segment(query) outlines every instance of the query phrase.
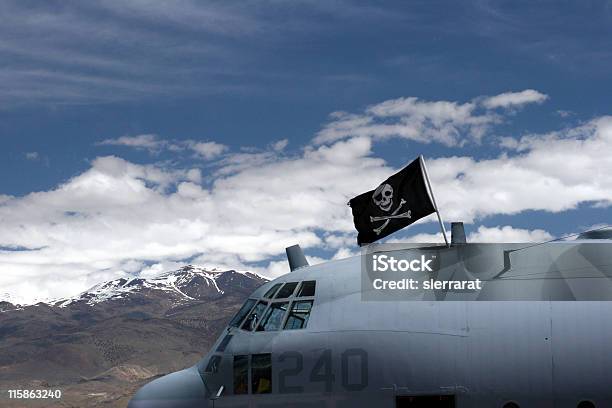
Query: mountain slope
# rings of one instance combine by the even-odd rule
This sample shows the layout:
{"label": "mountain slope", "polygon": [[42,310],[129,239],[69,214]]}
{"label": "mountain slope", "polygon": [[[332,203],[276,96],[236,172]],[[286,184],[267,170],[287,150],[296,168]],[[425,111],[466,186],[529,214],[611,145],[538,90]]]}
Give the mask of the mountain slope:
{"label": "mountain slope", "polygon": [[[13,305],[0,306],[0,350],[0,389],[7,389],[10,385],[24,390],[26,384],[42,384],[68,390],[74,389],[75,405],[83,405],[83,395],[94,394],[97,399],[106,401],[96,389],[110,388],[109,397],[124,394],[151,376],[161,375],[193,364],[206,353],[220,332],[250,293],[267,280],[257,275],[246,272],[206,270],[191,265],[150,279],[119,279],[98,285],[74,297],[14,309]],[[87,393],[82,390],[88,387],[94,391]],[[98,403],[87,402],[88,407]]]}

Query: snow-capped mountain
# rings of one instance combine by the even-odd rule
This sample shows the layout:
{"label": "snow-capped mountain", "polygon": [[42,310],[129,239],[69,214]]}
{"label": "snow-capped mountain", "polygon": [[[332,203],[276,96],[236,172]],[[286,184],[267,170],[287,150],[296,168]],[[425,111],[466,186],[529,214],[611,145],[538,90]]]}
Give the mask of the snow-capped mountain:
{"label": "snow-capped mountain", "polygon": [[164,273],[156,277],[150,278],[122,278],[99,284],[76,296],[43,302],[53,306],[65,307],[74,303],[83,302],[91,306],[101,302],[125,299],[134,294],[151,294],[156,292],[160,295],[179,303],[196,300],[208,300],[220,297],[227,290],[251,290],[268,280],[258,275],[250,272],[240,272],[233,270],[222,271],[217,269],[209,270],[196,266],[188,265],[177,270]]}
{"label": "snow-capped mountain", "polygon": [[36,389],[42,382],[62,388],[62,401],[69,406],[112,406],[119,396],[129,397],[140,384],[150,378],[193,365],[206,353],[248,296],[267,279],[249,272],[210,270],[194,266],[187,266],[152,278],[123,278],[99,284],[76,296],[37,304],[16,306],[12,303],[0,301],[0,389],[7,389],[17,383]]}

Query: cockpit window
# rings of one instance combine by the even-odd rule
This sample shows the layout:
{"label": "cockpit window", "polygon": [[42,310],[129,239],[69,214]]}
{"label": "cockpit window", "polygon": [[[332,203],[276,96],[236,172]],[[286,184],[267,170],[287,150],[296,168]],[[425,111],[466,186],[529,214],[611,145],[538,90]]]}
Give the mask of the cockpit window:
{"label": "cockpit window", "polygon": [[253,394],[257,394],[272,393],[272,367],[271,354],[253,354],[251,360],[251,385]]}
{"label": "cockpit window", "polygon": [[275,331],[280,329],[286,312],[288,308],[289,302],[277,302],[272,304],[267,310],[264,317],[261,320],[261,322],[257,328],[257,331]]}
{"label": "cockpit window", "polygon": [[287,298],[291,296],[294,292],[298,284],[298,282],[288,282],[279,290],[275,297],[276,298]]}
{"label": "cockpit window", "polygon": [[244,322],[241,327],[244,330],[252,330],[256,327],[262,316],[264,311],[267,306],[267,302],[263,301],[259,301],[253,309],[246,320]]}
{"label": "cockpit window", "polygon": [[278,290],[282,285],[282,283],[279,283],[274,285],[265,293],[264,297],[267,298],[272,298]]}
{"label": "cockpit window", "polygon": [[298,289],[297,297],[308,297],[315,296],[316,282],[317,281],[304,281],[300,286],[299,291]]}
{"label": "cockpit window", "polygon": [[229,325],[231,326],[229,327],[238,327],[244,318],[249,312],[252,308],[256,301],[256,300],[252,299],[248,299],[243,305],[241,308],[231,321]]}
{"label": "cockpit window", "polygon": [[312,300],[307,300],[303,301],[297,301],[293,302],[289,315],[285,324],[284,329],[299,329],[306,328],[310,314],[312,308],[313,302]]}
{"label": "cockpit window", "polygon": [[248,394],[248,379],[249,359],[248,355],[235,355],[233,362],[233,380],[234,394]]}
{"label": "cockpit window", "polygon": [[212,356],[208,363],[206,367],[205,372],[210,373],[217,373],[218,371],[219,365],[221,361],[221,356],[217,355],[213,355],[215,356]]}
{"label": "cockpit window", "polygon": [[[239,327],[243,330],[254,331],[275,331],[283,329],[301,329],[307,326],[316,292],[316,281],[311,281],[276,283],[268,289],[261,300],[248,299],[230,323],[231,327]],[[230,337],[221,342],[217,351],[223,353],[229,341]],[[267,300],[274,298],[274,301]]]}

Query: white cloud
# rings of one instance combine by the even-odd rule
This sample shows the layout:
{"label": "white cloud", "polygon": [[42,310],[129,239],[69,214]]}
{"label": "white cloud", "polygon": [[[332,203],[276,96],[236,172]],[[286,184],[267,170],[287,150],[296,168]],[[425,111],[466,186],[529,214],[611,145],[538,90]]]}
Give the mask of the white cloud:
{"label": "white cloud", "polygon": [[[0,14],[4,17],[0,26],[0,58],[12,62],[0,71],[0,107],[31,104],[84,104],[152,100],[175,100],[193,96],[243,93],[255,89],[270,92],[269,79],[309,80],[312,75],[281,68],[276,61],[287,56],[270,57],[275,43],[296,44],[306,35],[318,35],[337,29],[338,22],[361,21],[365,18],[372,23],[399,17],[380,7],[358,5],[344,2],[330,6],[321,2],[268,2],[264,14],[259,4],[247,2],[199,2],[191,0],[180,0],[171,2],[151,1],[124,1],[108,0],[83,6],[79,3],[63,3],[60,10],[55,3],[44,2],[35,7],[23,1],[0,1]],[[318,76],[312,83],[321,82]]]}
{"label": "white cloud", "polygon": [[612,169],[612,157],[608,154],[612,136],[612,117],[603,117],[576,128],[544,135],[530,136],[518,140],[520,153],[512,156],[502,155],[496,158],[477,161],[468,157],[456,157],[433,159],[426,162],[437,196],[438,203],[444,211],[445,218],[471,222],[475,219],[494,214],[515,214],[527,210],[540,210],[556,212],[576,208],[580,203],[591,202],[608,205],[612,202],[612,178],[608,177]]}
{"label": "white cloud", "polygon": [[159,275],[164,272],[175,270],[179,269],[188,264],[185,262],[165,261],[153,264],[147,267],[141,268],[139,276],[145,278],[150,278],[155,277]]}
{"label": "white cloud", "polygon": [[217,157],[227,150],[227,146],[222,144],[211,141],[205,142],[201,142],[189,141],[188,144],[189,148],[193,150],[196,154],[207,160],[209,160]]}
{"label": "white cloud", "polygon": [[269,263],[265,270],[265,275],[270,278],[273,279],[283,275],[289,272],[289,268],[286,259],[281,261],[273,261]]}
{"label": "white cloud", "polygon": [[286,139],[283,139],[279,140],[272,144],[272,149],[279,152],[284,150],[287,146],[289,142],[289,140],[285,138]]}
{"label": "white cloud", "polygon": [[479,114],[475,112],[477,107],[474,103],[459,104],[454,102],[440,101],[433,102],[423,101],[413,97],[385,101],[379,104],[370,106],[366,109],[364,114],[352,114],[344,112],[335,112],[331,117],[332,121],[328,123],[318,133],[315,139],[315,143],[326,143],[345,138],[362,136],[383,139],[393,137],[408,139],[424,143],[436,142],[449,146],[458,145],[465,136],[479,140],[490,125],[499,121],[498,115],[487,113]]}
{"label": "white cloud", "polygon": [[[113,156],[93,160],[89,169],[52,190],[32,193],[22,197],[0,196],[0,246],[31,250],[0,250],[0,286],[5,290],[23,296],[60,296],[73,294],[105,279],[125,274],[151,274],[170,265],[180,265],[188,259],[205,266],[247,269],[275,275],[287,270],[286,261],[277,261],[287,246],[299,243],[307,252],[313,248],[331,249],[340,257],[357,250],[348,199],[372,188],[397,170],[372,154],[372,139],[361,136],[317,146],[306,146],[302,152],[293,156],[272,150],[263,152],[226,153],[215,165],[211,182],[203,186],[201,171],[196,168],[172,169],[163,164],[141,166]],[[460,220],[471,223],[495,214],[516,214],[526,210],[559,211],[575,208],[583,202],[608,207],[612,202],[612,158],[608,153],[612,138],[612,117],[601,117],[578,127],[541,135],[530,135],[517,139],[509,152],[485,159],[457,156],[426,159],[438,203],[446,220]],[[470,236],[469,240],[543,240],[548,234],[540,230],[528,231],[505,227],[482,228]],[[441,237],[427,235],[412,239],[441,241]],[[402,107],[387,105],[384,110],[394,111]],[[436,222],[434,216],[423,222]]]}
{"label": "white cloud", "polygon": [[159,151],[166,146],[166,142],[160,139],[157,135],[151,134],[143,134],[135,136],[124,136],[114,139],[107,139],[98,143],[99,145],[124,146],[152,151]]}
{"label": "white cloud", "polygon": [[[418,234],[399,239],[400,238],[388,238],[385,242],[390,244],[403,243],[407,242],[410,243],[444,243],[444,239],[441,232],[436,234],[422,233]],[[450,234],[447,238],[450,239]]]}
{"label": "white cloud", "polygon": [[[196,256],[194,262],[217,266],[259,270],[252,265],[282,254],[285,247],[299,242],[305,249],[322,243],[313,229],[322,227],[347,232],[353,227],[346,202],[351,193],[369,188],[389,172],[382,160],[370,158],[370,140],[355,139],[307,151],[300,157],[255,164],[251,167],[216,179],[209,189],[197,183],[197,169],[173,170],[155,165],[137,165],[113,156],[95,159],[88,170],[51,191],[32,193],[23,197],[5,197],[0,204],[0,245],[32,248],[27,251],[0,251],[1,286],[26,296],[43,295],[64,296],[86,288],[105,278],[116,277],[117,273],[134,273],[135,262],[166,265]],[[356,171],[368,174],[358,178],[354,177]],[[37,292],[30,289],[35,283],[41,287]],[[144,267],[143,272],[150,273],[153,267]]]}
{"label": "white cloud", "polygon": [[340,259],[342,259],[359,255],[361,253],[357,250],[344,247],[341,248],[340,247],[332,257],[333,260]]}
{"label": "white cloud", "polygon": [[482,103],[487,109],[506,108],[517,108],[523,105],[533,103],[542,104],[548,97],[547,95],[532,89],[529,89],[518,92],[507,92],[491,97],[485,98]]}
{"label": "white cloud", "polygon": [[553,238],[551,234],[543,230],[539,229],[531,230],[514,228],[510,226],[496,227],[490,227],[480,226],[476,232],[469,234],[468,238],[468,242],[481,243],[507,242],[510,243],[535,242],[541,242],[549,240]]}
{"label": "white cloud", "polygon": [[97,145],[116,146],[122,146],[145,150],[153,154],[158,154],[162,151],[175,152],[173,153],[188,151],[192,153],[197,157],[206,160],[210,160],[219,156],[229,148],[225,145],[212,141],[200,141],[189,139],[182,140],[172,139],[163,139],[154,134],[143,134],[134,136],[124,136],[113,139],[107,139],[97,143]]}
{"label": "white cloud", "polygon": [[[3,2],[0,8],[3,16],[7,16],[0,27],[0,56],[14,62],[0,77],[0,86],[3,90],[0,100],[3,104],[110,102],[141,99],[155,96],[168,98],[193,94],[196,89],[198,94],[225,91],[233,87],[239,88],[242,84],[232,79],[237,75],[226,75],[233,71],[244,72],[240,63],[244,59],[232,44],[223,39],[263,34],[261,17],[248,8],[240,8],[227,4],[197,4],[190,1],[181,1],[173,5],[159,2],[125,2],[107,1],[84,8],[66,3],[60,12],[51,4],[33,8],[18,2]],[[220,73],[232,78],[220,78]]]}
{"label": "white cloud", "polygon": [[480,141],[487,130],[495,124],[502,122],[503,118],[499,113],[491,110],[499,107],[515,109],[527,103],[542,103],[548,97],[537,91],[529,89],[519,92],[510,92],[486,98],[477,98],[469,102],[463,103],[447,101],[424,101],[414,97],[399,98],[368,106],[362,114],[335,112],[330,116],[330,120],[317,134],[314,141],[320,144],[327,143],[346,138],[363,136],[381,139],[396,137],[424,143],[436,142],[448,146],[460,145],[468,141]]}
{"label": "white cloud", "polygon": [[26,159],[33,161],[35,161],[39,159],[39,153],[37,152],[27,152],[25,155]]}
{"label": "white cloud", "polygon": [[514,150],[518,148],[518,140],[512,137],[500,137],[498,140],[499,146],[503,148],[510,149]]}
{"label": "white cloud", "polygon": [[194,183],[199,184],[202,182],[202,175],[200,169],[195,168],[187,171],[186,176],[188,180]]}
{"label": "white cloud", "polygon": [[279,154],[272,151],[259,151],[257,152],[249,152],[231,153],[219,160],[219,168],[215,171],[215,175],[218,177],[226,176],[240,172],[250,168],[271,163],[279,160]]}
{"label": "white cloud", "polygon": [[[468,234],[467,241],[470,243],[486,243],[503,242],[507,243],[536,242],[541,242],[549,240],[553,238],[551,234],[543,230],[539,229],[531,230],[516,228],[507,225],[502,227],[491,227],[479,226],[477,231]],[[444,240],[441,233],[433,234],[422,233],[411,236],[404,239],[391,239],[386,242],[391,243],[401,243],[405,242],[420,243],[432,243],[443,244]],[[450,231],[447,239],[451,240]]]}
{"label": "white cloud", "polygon": [[355,237],[351,234],[327,234],[324,238],[325,245],[330,248],[336,249],[344,247],[348,247],[354,243]]}

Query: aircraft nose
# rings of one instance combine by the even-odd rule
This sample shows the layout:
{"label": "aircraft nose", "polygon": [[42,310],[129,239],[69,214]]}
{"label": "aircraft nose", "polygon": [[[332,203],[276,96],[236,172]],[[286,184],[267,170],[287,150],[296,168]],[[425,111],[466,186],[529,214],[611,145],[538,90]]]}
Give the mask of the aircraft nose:
{"label": "aircraft nose", "polygon": [[194,407],[203,408],[207,407],[207,403],[204,383],[195,366],[187,369],[164,376],[149,383],[140,388],[128,404],[128,408],[190,408]]}

